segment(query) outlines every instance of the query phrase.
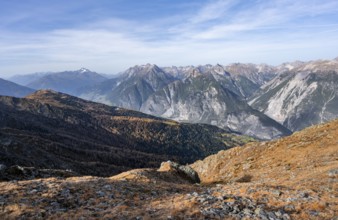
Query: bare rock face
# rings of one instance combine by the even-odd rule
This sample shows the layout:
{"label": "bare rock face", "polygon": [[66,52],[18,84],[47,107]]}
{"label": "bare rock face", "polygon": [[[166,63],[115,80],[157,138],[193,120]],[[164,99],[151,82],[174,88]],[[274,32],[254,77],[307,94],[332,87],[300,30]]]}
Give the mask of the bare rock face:
{"label": "bare rock face", "polygon": [[285,64],[279,67],[281,73],[273,79],[261,87],[261,90],[257,92],[251,97],[249,103],[254,108],[260,111],[283,125],[292,131],[298,131],[312,125],[329,121],[338,117],[338,61],[334,60],[319,60],[302,63],[292,64]]}
{"label": "bare rock face", "polygon": [[289,130],[260,112],[253,109],[246,103],[246,99],[259,89],[260,86],[274,75],[272,70],[268,71],[271,76],[266,78],[263,66],[259,68],[254,65],[237,65],[228,72],[224,66],[218,65],[193,66],[178,68],[174,67],[170,68],[160,68],[155,65],[146,64],[148,65],[138,66],[130,68],[118,77],[106,81],[89,88],[84,88],[76,95],[85,99],[135,110],[145,113],[182,122],[199,123],[215,125],[223,129],[229,128],[234,131],[260,139],[273,139],[292,134]]}
{"label": "bare rock face", "polygon": [[162,163],[160,168],[157,170],[160,172],[176,172],[181,176],[184,178],[188,179],[190,182],[195,183],[199,183],[200,181],[199,177],[196,171],[191,168],[190,166],[186,165],[181,165],[175,162],[169,161]]}

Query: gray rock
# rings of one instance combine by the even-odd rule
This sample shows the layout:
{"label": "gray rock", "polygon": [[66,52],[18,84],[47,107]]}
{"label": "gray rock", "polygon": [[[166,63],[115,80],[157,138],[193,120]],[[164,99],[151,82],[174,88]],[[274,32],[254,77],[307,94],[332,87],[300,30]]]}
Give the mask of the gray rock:
{"label": "gray rock", "polygon": [[301,198],[308,198],[309,197],[309,193],[305,192],[301,192],[300,195]]}
{"label": "gray rock", "polygon": [[103,189],[108,190],[112,190],[112,186],[107,184],[108,185],[104,185],[103,188]]}
{"label": "gray rock", "polygon": [[38,192],[38,190],[34,189],[30,191],[29,194],[34,194]]}
{"label": "gray rock", "polygon": [[328,176],[331,177],[338,177],[338,169],[334,169],[332,170],[331,170],[328,172]]}
{"label": "gray rock", "polygon": [[277,217],[282,217],[282,212],[279,210],[274,213]]}
{"label": "gray rock", "polygon": [[197,192],[194,192],[193,191],[192,196],[197,197],[198,195],[198,193]]}
{"label": "gray rock", "polygon": [[285,213],[284,213],[282,217],[283,220],[290,220],[291,219],[289,215]]}
{"label": "gray rock", "polygon": [[257,216],[262,215],[266,214],[265,213],[262,208],[256,208],[255,211],[254,211]]}
{"label": "gray rock", "polygon": [[96,192],[97,196],[99,197],[103,197],[107,194],[103,193],[105,192],[100,191]]}
{"label": "gray rock", "polygon": [[284,210],[290,212],[295,211],[295,206],[293,205],[288,205],[284,207]]}
{"label": "gray rock", "polygon": [[276,196],[280,196],[282,194],[281,191],[277,190],[273,190],[272,193],[272,194]]}
{"label": "gray rock", "polygon": [[299,200],[296,198],[290,198],[290,197],[285,200],[288,202],[293,202]]}
{"label": "gray rock", "polygon": [[248,215],[252,215],[253,213],[250,209],[246,208],[244,209],[243,210],[243,214]]}
{"label": "gray rock", "polygon": [[311,209],[308,213],[310,214],[308,215],[315,216],[319,216],[319,212],[312,210]]}
{"label": "gray rock", "polygon": [[166,165],[164,164],[168,164],[169,165],[171,169],[176,170],[178,174],[182,176],[184,178],[188,179],[190,182],[195,183],[200,183],[200,180],[198,175],[196,171],[191,168],[190,166],[186,165],[181,165],[175,162],[169,161],[168,161],[163,163],[162,162],[161,167]]}
{"label": "gray rock", "polygon": [[274,220],[277,219],[276,214],[275,216],[274,212],[267,212],[267,215],[270,220]]}

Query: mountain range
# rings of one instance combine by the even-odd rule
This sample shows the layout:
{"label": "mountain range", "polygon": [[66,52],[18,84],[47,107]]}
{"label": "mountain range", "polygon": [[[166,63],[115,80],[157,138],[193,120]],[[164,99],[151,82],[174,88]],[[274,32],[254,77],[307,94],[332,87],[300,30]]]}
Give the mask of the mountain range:
{"label": "mountain range", "polygon": [[59,73],[34,74],[34,80],[27,82],[23,85],[36,89],[51,89],[67,93],[88,100],[138,111],[182,122],[203,123],[214,125],[225,129],[229,128],[234,131],[261,139],[272,139],[291,134],[291,131],[296,131],[311,125],[328,121],[337,117],[337,66],[338,60],[320,60],[305,62],[297,61],[275,66],[263,64],[247,64],[235,63],[227,65],[210,65],[173,67],[159,67],[153,64],[140,65],[132,67],[114,77],[108,78],[84,68],[76,71],[67,71]]}
{"label": "mountain range", "polygon": [[215,126],[202,124],[188,124],[160,118],[134,111],[83,100],[66,94],[48,90],[40,90],[24,98],[17,98],[0,95],[0,162],[6,166],[19,165],[29,167],[70,170],[82,175],[92,175],[103,176],[112,175],[133,168],[158,166],[162,161],[173,160],[182,163],[188,163],[216,152],[242,144],[253,139],[248,137],[240,136],[229,129],[221,129]]}
{"label": "mountain range", "polygon": [[282,66],[286,69],[276,77],[262,87],[261,90],[251,97],[250,103],[252,107],[259,110],[288,128],[293,131],[297,131],[314,124],[322,123],[337,118],[338,114],[338,60],[320,60],[312,62],[299,62]]}
{"label": "mountain range", "polygon": [[118,77],[101,83],[89,88],[82,89],[77,95],[82,98],[115,106],[119,106],[166,118],[184,122],[203,123],[211,124],[224,128],[230,128],[235,131],[261,139],[269,139],[289,135],[291,132],[273,120],[258,111],[251,108],[245,101],[247,93],[253,93],[259,88],[259,84],[252,81],[246,78],[233,77],[221,65],[213,66],[209,65],[197,67],[175,68],[173,67],[171,72],[168,67],[163,69],[155,65],[148,64],[130,68]]}

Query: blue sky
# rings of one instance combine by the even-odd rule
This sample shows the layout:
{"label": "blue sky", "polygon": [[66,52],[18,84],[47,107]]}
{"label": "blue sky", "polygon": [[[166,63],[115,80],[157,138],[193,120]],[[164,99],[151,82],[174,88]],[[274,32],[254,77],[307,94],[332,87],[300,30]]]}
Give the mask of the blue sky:
{"label": "blue sky", "polygon": [[236,62],[266,63],[276,65],[283,62],[297,60],[332,59],[338,56],[338,0],[167,0],[24,0],[0,0],[0,77],[35,72],[73,70],[83,67],[102,73],[117,73],[137,64],[153,63],[159,66],[213,64],[225,64]]}

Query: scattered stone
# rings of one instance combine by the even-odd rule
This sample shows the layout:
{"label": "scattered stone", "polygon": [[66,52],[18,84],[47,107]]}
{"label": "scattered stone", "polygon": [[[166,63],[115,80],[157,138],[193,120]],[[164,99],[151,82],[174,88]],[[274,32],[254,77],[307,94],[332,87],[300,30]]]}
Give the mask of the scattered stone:
{"label": "scattered stone", "polygon": [[103,188],[103,189],[108,190],[112,190],[112,186],[107,184],[108,185],[104,185]]}
{"label": "scattered stone", "polygon": [[314,210],[310,210],[308,213],[310,214],[308,215],[315,216],[319,216],[319,212],[318,212]]}
{"label": "scattered stone", "polygon": [[29,194],[34,194],[38,192],[38,190],[34,189],[30,191]]}
{"label": "scattered stone", "polygon": [[103,197],[107,194],[103,193],[105,192],[99,191],[95,193],[100,197]]}
{"label": "scattered stone", "polygon": [[292,212],[296,210],[294,205],[286,205],[284,208],[284,210],[288,212]]}
{"label": "scattered stone", "polygon": [[338,169],[332,169],[334,170],[330,170],[328,173],[328,176],[332,178],[337,178],[338,176]]}
{"label": "scattered stone", "polygon": [[272,194],[276,196],[280,196],[282,194],[281,191],[277,190],[273,190],[272,193]]}

